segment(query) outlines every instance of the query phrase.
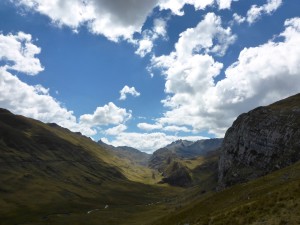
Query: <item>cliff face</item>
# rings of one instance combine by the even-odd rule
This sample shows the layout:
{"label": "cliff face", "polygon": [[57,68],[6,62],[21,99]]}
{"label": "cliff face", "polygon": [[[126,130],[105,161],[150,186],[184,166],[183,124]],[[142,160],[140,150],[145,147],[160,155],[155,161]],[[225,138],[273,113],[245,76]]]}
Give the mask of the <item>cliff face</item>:
{"label": "cliff face", "polygon": [[220,188],[232,185],[236,183],[244,182],[266,174],[270,172],[287,166],[299,160],[300,158],[300,94],[299,94],[265,107],[259,107],[247,113],[240,115],[226,133],[221,149],[221,154],[219,162],[219,184]]}

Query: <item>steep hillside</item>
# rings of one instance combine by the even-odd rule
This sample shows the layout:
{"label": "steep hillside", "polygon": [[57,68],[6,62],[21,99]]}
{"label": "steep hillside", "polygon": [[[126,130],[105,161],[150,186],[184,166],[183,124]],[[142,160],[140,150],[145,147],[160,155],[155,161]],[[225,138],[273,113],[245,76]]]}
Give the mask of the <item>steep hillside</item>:
{"label": "steep hillside", "polygon": [[[88,138],[78,133],[74,133],[55,124],[45,124],[35,120],[15,115],[1,108],[0,113],[0,212],[0,224],[96,224],[122,224],[135,213],[131,211],[125,213],[124,209],[130,205],[131,210],[136,209],[143,205],[158,201],[163,196],[169,196],[168,192],[162,187],[146,185],[152,183],[157,183],[159,179],[155,180],[151,170],[144,167],[133,166],[112,154]],[[106,217],[105,206],[113,207],[116,214],[114,218]],[[99,211],[91,216],[88,212],[94,210]],[[143,207],[140,211],[149,210]]]}
{"label": "steep hillside", "polygon": [[190,159],[182,160],[183,164],[191,171],[192,181],[193,179],[193,185],[197,185],[201,190],[205,192],[208,191],[215,191],[217,186],[218,174],[218,165],[219,157],[220,153],[219,150],[215,150],[208,153],[204,156],[198,156],[200,157]]}
{"label": "steep hillside", "polygon": [[257,108],[247,113],[240,115],[226,133],[221,150],[221,155],[219,165],[219,183],[222,188],[233,184],[247,181],[256,178],[292,164],[300,159],[300,94],[298,94],[268,106]]}

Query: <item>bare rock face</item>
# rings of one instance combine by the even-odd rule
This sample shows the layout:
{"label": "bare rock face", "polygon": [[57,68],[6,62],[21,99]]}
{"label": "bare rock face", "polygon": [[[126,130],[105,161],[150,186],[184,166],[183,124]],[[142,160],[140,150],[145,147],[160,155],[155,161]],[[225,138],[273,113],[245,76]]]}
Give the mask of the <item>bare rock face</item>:
{"label": "bare rock face", "polygon": [[300,159],[300,94],[298,94],[265,107],[259,107],[247,113],[240,115],[226,133],[221,149],[221,154],[219,162],[219,187],[222,188],[238,183],[245,182],[289,165]]}

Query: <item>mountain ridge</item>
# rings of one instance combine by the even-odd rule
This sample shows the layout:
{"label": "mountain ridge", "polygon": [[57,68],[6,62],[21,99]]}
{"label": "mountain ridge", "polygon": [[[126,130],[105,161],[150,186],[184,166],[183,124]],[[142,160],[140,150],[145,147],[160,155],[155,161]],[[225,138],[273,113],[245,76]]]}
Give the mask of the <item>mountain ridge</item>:
{"label": "mountain ridge", "polygon": [[105,143],[100,139],[97,143],[98,144],[104,148],[105,148],[112,152],[119,157],[123,159],[125,159],[131,162],[132,163],[137,164],[142,166],[146,166],[148,165],[148,161],[150,157],[150,155],[146,153],[132,147],[126,146],[121,146],[115,147],[111,145],[109,145]]}
{"label": "mountain ridge", "polygon": [[[199,179],[195,179],[194,177],[198,177],[196,170],[189,168],[191,164],[199,163],[199,167],[203,166],[202,163],[209,159],[209,153],[217,150],[221,145],[223,139],[211,138],[213,139],[209,139],[199,140],[194,142],[185,140],[179,140],[175,141],[168,145],[155,151],[152,155],[149,160],[149,167],[158,171],[162,174],[163,178],[161,183],[166,183],[177,186],[186,187],[193,185],[199,182]],[[209,168],[215,168],[214,166]],[[197,170],[201,172],[201,169]]]}

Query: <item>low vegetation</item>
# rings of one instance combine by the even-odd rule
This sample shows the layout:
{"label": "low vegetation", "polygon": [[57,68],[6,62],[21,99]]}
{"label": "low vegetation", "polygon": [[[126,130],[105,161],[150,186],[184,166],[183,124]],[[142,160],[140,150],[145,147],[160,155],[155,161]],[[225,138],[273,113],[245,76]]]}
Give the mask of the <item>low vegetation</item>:
{"label": "low vegetation", "polygon": [[295,225],[300,223],[300,162],[291,166],[277,171],[253,181],[243,184],[239,184],[225,190],[218,192],[209,192],[197,197],[185,207],[178,210],[175,208],[173,212],[151,224],[163,225],[180,224],[182,225],[187,224],[208,225],[242,224],[267,224],[273,225],[290,224]]}

